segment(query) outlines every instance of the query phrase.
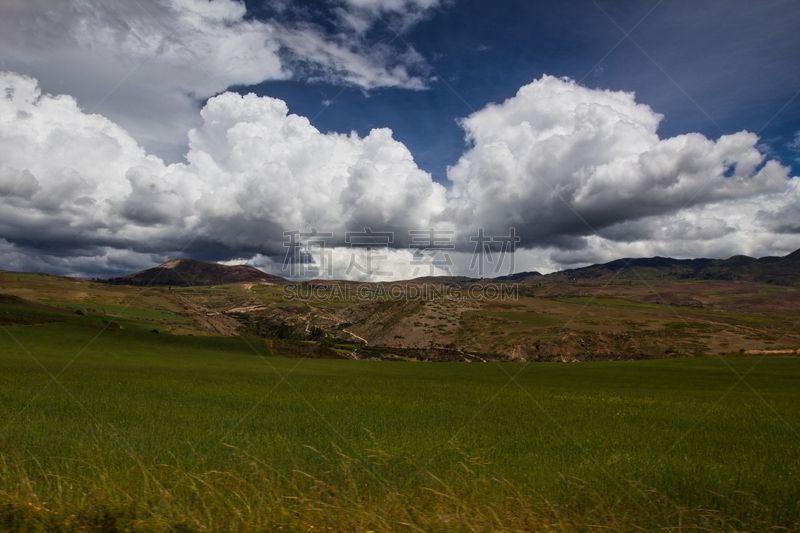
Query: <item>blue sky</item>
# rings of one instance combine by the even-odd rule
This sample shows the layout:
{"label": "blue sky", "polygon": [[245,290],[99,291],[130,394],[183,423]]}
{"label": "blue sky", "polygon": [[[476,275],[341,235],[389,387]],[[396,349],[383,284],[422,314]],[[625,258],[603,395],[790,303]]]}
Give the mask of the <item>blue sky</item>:
{"label": "blue sky", "polygon": [[[681,1],[610,2],[606,1],[510,1],[492,2],[464,0],[432,11],[418,24],[399,36],[381,20],[372,37],[375,46],[412,46],[426,59],[428,77],[436,77],[424,91],[388,88],[367,91],[304,79],[269,82],[236,90],[278,97],[286,101],[291,111],[313,119],[313,124],[323,131],[357,131],[364,136],[374,127],[391,127],[397,138],[409,147],[421,167],[443,182],[446,167],[455,163],[465,148],[464,134],[457,121],[490,103],[508,99],[522,86],[545,74],[570,77],[589,87],[636,92],[637,99],[665,116],[658,133],[665,137],[696,131],[713,138],[743,130],[758,132],[775,157],[799,170],[798,154],[787,147],[800,129],[800,69],[796,68],[800,52],[800,9],[791,1],[740,2],[724,1],[695,2]],[[252,16],[275,15],[258,1],[249,1]],[[318,15],[327,12],[314,2]]]}
{"label": "blue sky", "polygon": [[783,255],[800,247],[800,31],[800,8],[792,1],[634,1],[314,0],[165,0],[53,2],[46,0],[7,0],[0,5],[0,124],[0,268],[88,276],[116,276],[178,257],[248,263],[280,275],[285,253],[284,231],[319,229],[334,235],[328,245],[340,264],[333,275],[345,278],[349,251],[343,235],[367,227],[396,234],[387,258],[397,278],[409,276],[409,232],[433,227],[452,232],[454,273],[469,275],[473,237],[480,230],[499,237],[513,229],[520,238],[515,269],[549,271],[630,256],[713,257]]}

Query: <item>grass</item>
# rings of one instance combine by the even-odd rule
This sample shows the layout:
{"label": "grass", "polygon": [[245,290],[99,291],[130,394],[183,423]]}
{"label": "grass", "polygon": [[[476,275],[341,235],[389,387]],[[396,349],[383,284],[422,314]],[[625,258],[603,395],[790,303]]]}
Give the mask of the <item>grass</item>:
{"label": "grass", "polygon": [[485,311],[479,313],[479,316],[499,318],[505,320],[501,327],[520,328],[537,328],[554,326],[559,322],[541,314],[533,312],[503,312]]}
{"label": "grass", "polygon": [[168,321],[191,322],[191,320],[183,316],[167,311],[157,309],[137,307],[125,305],[104,304],[94,305],[90,304],[86,305],[71,303],[66,303],[54,302],[52,305],[74,310],[80,310],[85,313],[97,313],[119,317],[141,319],[159,321]]}
{"label": "grass", "polygon": [[[120,331],[103,330],[99,317],[67,314],[60,322],[34,326],[12,326],[0,331],[0,529],[19,531],[318,531],[458,531],[632,529],[772,530],[772,526],[798,530],[800,517],[800,360],[793,358],[708,358],[571,364],[433,364],[272,358],[265,341],[258,339],[153,335],[152,323],[122,318]],[[748,372],[745,385],[737,376]]]}
{"label": "grass", "polygon": [[630,309],[634,310],[649,309],[663,309],[663,306],[638,302],[634,302],[623,298],[618,298],[591,296],[559,298],[560,301],[586,306],[590,306],[605,307],[615,309]]}

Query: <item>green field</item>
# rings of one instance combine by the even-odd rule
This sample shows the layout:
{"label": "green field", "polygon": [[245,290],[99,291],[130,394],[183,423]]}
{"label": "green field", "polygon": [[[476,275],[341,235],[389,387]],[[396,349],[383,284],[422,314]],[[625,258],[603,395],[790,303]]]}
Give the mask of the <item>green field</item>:
{"label": "green field", "polygon": [[173,313],[161,310],[148,308],[142,308],[129,305],[115,305],[111,304],[91,305],[87,305],[64,303],[59,302],[57,305],[69,309],[76,310],[80,310],[85,313],[90,313],[110,315],[114,317],[140,319],[156,321],[181,321],[191,323],[187,318]]}
{"label": "green field", "polygon": [[753,530],[799,529],[800,517],[800,361],[796,358],[705,358],[570,364],[546,363],[414,363],[272,358],[266,340],[235,337],[184,337],[150,333],[154,322],[120,318],[121,330],[104,329],[100,316],[58,315],[61,322],[0,328],[0,531],[480,531],[636,529]]}

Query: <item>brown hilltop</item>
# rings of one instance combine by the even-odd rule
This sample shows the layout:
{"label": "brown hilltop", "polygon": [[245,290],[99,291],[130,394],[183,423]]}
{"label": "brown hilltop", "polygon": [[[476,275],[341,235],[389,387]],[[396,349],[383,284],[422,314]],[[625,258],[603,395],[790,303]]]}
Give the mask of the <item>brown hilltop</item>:
{"label": "brown hilltop", "polygon": [[155,267],[125,276],[108,280],[109,283],[142,286],[172,286],[219,285],[232,283],[253,282],[286,283],[284,278],[268,274],[256,268],[245,265],[230,266],[190,259],[173,259]]}

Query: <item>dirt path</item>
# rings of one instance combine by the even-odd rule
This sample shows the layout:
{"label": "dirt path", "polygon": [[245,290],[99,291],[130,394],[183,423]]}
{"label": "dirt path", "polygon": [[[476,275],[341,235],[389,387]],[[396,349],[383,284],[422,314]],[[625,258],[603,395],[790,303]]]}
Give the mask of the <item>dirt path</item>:
{"label": "dirt path", "polygon": [[361,341],[365,343],[365,345],[369,345],[369,342],[365,339],[345,329],[342,329],[342,331]]}

